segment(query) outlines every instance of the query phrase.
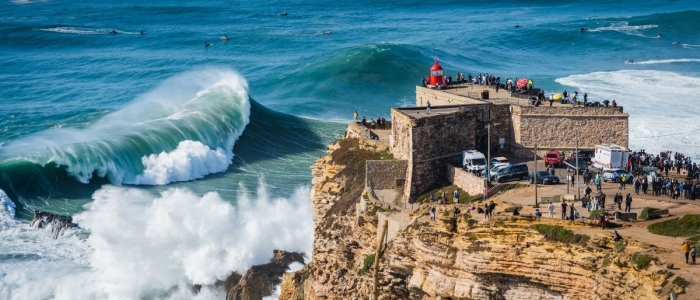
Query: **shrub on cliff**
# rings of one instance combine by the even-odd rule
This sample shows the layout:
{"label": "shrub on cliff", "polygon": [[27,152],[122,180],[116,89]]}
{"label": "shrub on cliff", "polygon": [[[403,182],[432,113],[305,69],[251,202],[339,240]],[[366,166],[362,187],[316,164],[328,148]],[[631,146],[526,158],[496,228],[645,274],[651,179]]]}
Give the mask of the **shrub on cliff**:
{"label": "shrub on cliff", "polygon": [[374,262],[375,256],[375,254],[371,254],[367,256],[366,256],[363,263],[363,267],[360,271],[360,275],[364,275],[365,274],[369,271],[371,267]]}
{"label": "shrub on cliff", "polygon": [[535,230],[544,235],[545,240],[570,244],[577,244],[585,246],[590,239],[588,235],[579,234],[575,234],[570,230],[565,229],[561,226],[555,226],[543,224],[537,224],[532,226]]}
{"label": "shrub on cliff", "polygon": [[645,269],[649,267],[652,261],[655,261],[659,259],[657,257],[646,254],[640,254],[636,252],[632,255],[631,259],[639,269]]}
{"label": "shrub on cliff", "polygon": [[668,236],[677,237],[687,237],[696,235],[700,235],[700,215],[686,215],[681,218],[674,219],[660,222],[649,225],[648,229],[651,233]]}

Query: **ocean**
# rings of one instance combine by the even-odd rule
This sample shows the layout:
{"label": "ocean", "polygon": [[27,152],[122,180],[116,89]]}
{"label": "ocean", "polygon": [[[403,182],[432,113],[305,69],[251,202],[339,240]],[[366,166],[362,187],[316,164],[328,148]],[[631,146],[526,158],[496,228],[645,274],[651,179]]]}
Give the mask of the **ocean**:
{"label": "ocean", "polygon": [[[243,272],[252,265],[268,262],[274,249],[310,252],[313,235],[310,202],[310,164],[325,153],[326,145],[341,136],[354,111],[368,118],[389,117],[390,107],[414,105],[414,89],[437,58],[449,75],[489,73],[504,78],[527,77],[549,93],[567,91],[587,92],[591,101],[614,100],[630,114],[630,147],[653,153],[669,150],[700,158],[697,94],[700,90],[700,12],[693,1],[644,0],[633,4],[607,1],[490,1],[482,2],[429,1],[269,1],[264,3],[219,1],[92,1],[88,2],[19,0],[0,3],[0,190],[0,299],[223,299],[225,291],[213,284],[233,271]],[[70,215],[81,226],[54,239],[50,232],[29,227],[34,210]],[[204,284],[202,291],[194,295],[191,285]]]}

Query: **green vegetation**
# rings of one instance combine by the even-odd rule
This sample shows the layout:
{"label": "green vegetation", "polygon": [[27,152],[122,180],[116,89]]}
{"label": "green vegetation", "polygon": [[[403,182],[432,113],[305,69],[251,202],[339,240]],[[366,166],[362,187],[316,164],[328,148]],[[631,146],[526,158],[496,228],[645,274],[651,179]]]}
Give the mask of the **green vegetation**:
{"label": "green vegetation", "polygon": [[623,252],[625,250],[626,246],[626,245],[625,241],[621,240],[619,240],[615,242],[615,249],[619,252]]}
{"label": "green vegetation", "polygon": [[649,267],[652,261],[655,261],[659,259],[657,257],[646,254],[640,254],[637,252],[633,253],[633,254],[631,258],[632,260],[636,265],[639,269],[645,269]]}
{"label": "green vegetation", "polygon": [[363,267],[360,271],[360,275],[363,275],[367,273],[373,264],[374,263],[375,255],[376,254],[369,254],[364,260]]}
{"label": "green vegetation", "polygon": [[649,207],[645,207],[642,211],[639,216],[639,219],[646,220],[648,220],[653,219],[648,215],[650,211],[651,212],[659,209]]}
{"label": "green vegetation", "polygon": [[577,244],[585,246],[590,239],[588,235],[579,234],[575,234],[570,230],[565,229],[561,226],[555,226],[543,224],[537,224],[532,226],[535,230],[544,235],[545,239],[549,241],[560,242],[570,244]]}
{"label": "green vegetation", "polygon": [[604,215],[605,211],[603,210],[592,210],[589,215],[589,219],[593,220],[597,220],[600,219],[601,216]]}
{"label": "green vegetation", "polygon": [[681,218],[673,219],[652,224],[648,226],[648,230],[652,233],[666,236],[679,237],[689,237],[694,236],[693,239],[696,240],[700,237],[696,236],[700,234],[700,215],[686,215]]}

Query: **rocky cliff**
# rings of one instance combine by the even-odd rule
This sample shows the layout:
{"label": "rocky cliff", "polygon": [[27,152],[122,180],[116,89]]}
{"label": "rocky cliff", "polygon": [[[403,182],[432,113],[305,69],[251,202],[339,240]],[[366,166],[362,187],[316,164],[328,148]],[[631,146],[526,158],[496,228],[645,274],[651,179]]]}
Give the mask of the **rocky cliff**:
{"label": "rocky cliff", "polygon": [[[525,216],[498,216],[489,221],[477,221],[466,214],[453,217],[452,206],[438,207],[437,220],[430,220],[428,206],[409,213],[412,221],[385,249],[380,259],[379,282],[379,299],[664,299],[672,289],[682,293],[682,287],[671,283],[674,275],[653,256],[657,248],[630,240],[614,243],[610,232],[600,231],[584,223],[572,224],[554,220],[538,220]],[[356,143],[341,140],[329,146],[329,155],[321,158],[312,166],[313,180],[312,200],[315,229],[315,237],[311,263],[297,272],[284,274],[280,299],[371,299],[373,283],[371,265],[376,245],[377,221],[376,213],[383,208],[369,204],[365,211],[356,215],[354,204],[359,201],[362,193],[357,185],[364,181],[362,170],[348,170],[361,166],[357,160],[368,155],[351,155],[353,151],[368,151]]]}

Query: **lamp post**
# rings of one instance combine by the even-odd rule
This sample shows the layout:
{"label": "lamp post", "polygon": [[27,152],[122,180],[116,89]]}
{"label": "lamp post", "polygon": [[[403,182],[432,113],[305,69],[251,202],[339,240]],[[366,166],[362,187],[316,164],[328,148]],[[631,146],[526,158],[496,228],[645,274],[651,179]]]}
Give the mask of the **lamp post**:
{"label": "lamp post", "polygon": [[484,128],[488,129],[487,130],[487,162],[486,166],[487,172],[487,186],[490,187],[491,185],[491,175],[490,171],[491,167],[490,162],[490,146],[491,142],[490,135],[490,131],[491,127],[496,125],[500,125],[500,123],[495,123],[493,124],[487,124]]}
{"label": "lamp post", "polygon": [[579,168],[578,149],[579,139],[578,134],[578,130],[574,129],[576,140],[575,156],[576,164],[576,171],[575,169],[576,174],[577,194],[577,199],[581,200],[580,193],[580,185]]}
{"label": "lamp post", "polygon": [[537,145],[535,142],[534,147],[534,173],[533,179],[534,177],[535,198],[535,207],[539,206],[538,205],[538,201],[537,184]]}

